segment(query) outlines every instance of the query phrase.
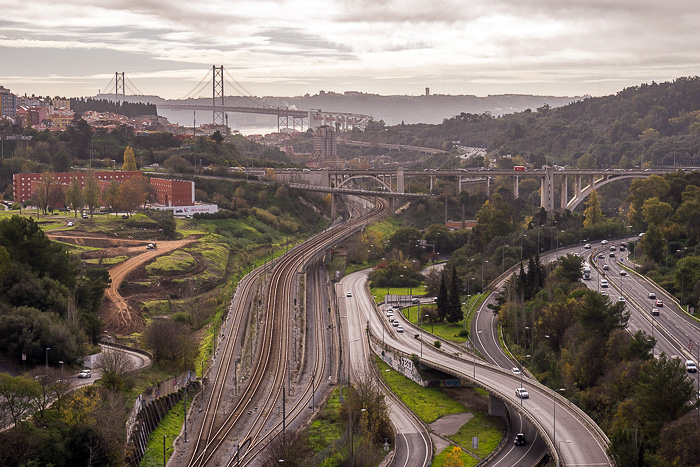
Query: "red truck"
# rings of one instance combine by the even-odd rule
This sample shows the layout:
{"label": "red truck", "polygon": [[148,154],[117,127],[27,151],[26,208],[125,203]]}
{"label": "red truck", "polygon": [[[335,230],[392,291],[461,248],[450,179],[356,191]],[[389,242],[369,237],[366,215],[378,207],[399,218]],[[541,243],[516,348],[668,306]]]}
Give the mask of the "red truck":
{"label": "red truck", "polygon": [[526,171],[526,167],[524,166],[514,166],[514,171],[520,171],[522,172]]}

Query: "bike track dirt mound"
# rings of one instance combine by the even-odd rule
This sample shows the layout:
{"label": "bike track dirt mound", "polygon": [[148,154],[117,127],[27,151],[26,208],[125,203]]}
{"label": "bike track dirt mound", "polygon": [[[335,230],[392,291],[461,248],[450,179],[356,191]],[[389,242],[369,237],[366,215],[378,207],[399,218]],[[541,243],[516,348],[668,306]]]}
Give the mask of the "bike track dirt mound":
{"label": "bike track dirt mound", "polygon": [[139,311],[130,309],[127,301],[119,292],[119,288],[123,280],[133,271],[142,265],[158,256],[186,246],[196,241],[194,238],[172,241],[158,241],[157,249],[147,250],[142,246],[127,248],[128,252],[135,253],[140,252],[136,256],[116,265],[108,270],[112,282],[105,292],[105,297],[109,300],[104,303],[101,313],[101,317],[109,330],[121,333],[129,333],[142,329],[143,323]]}

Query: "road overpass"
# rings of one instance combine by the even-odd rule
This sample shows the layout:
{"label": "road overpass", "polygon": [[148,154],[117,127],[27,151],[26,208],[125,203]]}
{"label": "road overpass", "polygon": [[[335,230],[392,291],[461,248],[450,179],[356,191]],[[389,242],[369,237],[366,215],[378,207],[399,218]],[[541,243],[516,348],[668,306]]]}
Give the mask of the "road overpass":
{"label": "road overpass", "polygon": [[434,180],[440,178],[452,178],[457,180],[457,195],[461,192],[466,183],[485,183],[488,197],[493,179],[497,177],[510,177],[513,182],[513,194],[519,198],[519,184],[521,179],[540,179],[540,189],[541,207],[549,212],[575,209],[592,191],[610,183],[631,178],[645,178],[655,175],[662,176],[667,173],[678,171],[692,171],[697,169],[691,167],[644,169],[584,169],[556,170],[552,167],[547,166],[541,169],[518,171],[511,169],[428,169],[420,170],[399,168],[358,170],[348,169],[341,170],[329,169],[314,170],[284,169],[276,169],[276,180],[283,183],[295,183],[299,185],[319,185],[325,187],[342,187],[354,180],[373,180],[386,191],[399,195],[405,195],[408,178],[429,177],[431,194]]}

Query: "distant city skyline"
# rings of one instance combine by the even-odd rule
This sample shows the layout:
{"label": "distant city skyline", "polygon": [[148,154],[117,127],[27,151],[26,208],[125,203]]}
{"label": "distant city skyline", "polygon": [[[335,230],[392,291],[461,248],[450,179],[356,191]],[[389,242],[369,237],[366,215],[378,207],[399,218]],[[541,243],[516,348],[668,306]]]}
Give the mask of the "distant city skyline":
{"label": "distant city skyline", "polygon": [[[57,3],[46,0],[0,0],[4,17],[0,21],[0,84],[19,94],[77,97],[105,92],[116,71],[124,72],[139,92],[169,98],[185,97],[214,65],[223,65],[227,72],[256,96],[296,96],[324,91],[419,95],[427,88],[438,94],[531,94],[565,96],[611,94],[629,86],[700,74],[700,3],[688,0],[528,0],[438,0],[431,2],[412,0],[370,0],[313,2],[309,0],[264,0],[171,2],[166,0],[126,0],[114,3],[97,0],[65,0]],[[210,85],[199,96],[212,95]]]}

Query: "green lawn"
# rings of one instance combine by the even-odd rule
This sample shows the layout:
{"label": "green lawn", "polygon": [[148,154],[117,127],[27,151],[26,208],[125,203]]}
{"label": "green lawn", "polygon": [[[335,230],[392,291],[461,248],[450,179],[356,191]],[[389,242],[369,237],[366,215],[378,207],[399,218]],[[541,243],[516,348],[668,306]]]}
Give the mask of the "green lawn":
{"label": "green lawn", "polygon": [[151,434],[142,460],[139,467],[158,467],[164,465],[163,458],[163,438],[165,434],[166,454],[166,463],[172,453],[172,444],[174,440],[179,434],[184,421],[184,400],[175,405],[171,411],[165,416]]}
{"label": "green lawn", "polygon": [[[422,319],[421,328],[434,334],[443,339],[458,343],[463,343],[468,340],[468,336],[460,336],[460,331],[465,330],[465,323],[463,319],[457,323],[453,324],[445,322],[441,323],[435,323],[425,322],[425,319]],[[466,329],[469,330],[471,321],[475,311],[481,304],[488,294],[473,295],[463,306],[463,309],[466,314],[471,308],[472,312],[467,318]],[[412,306],[402,310],[404,317],[414,324],[418,326],[418,306]],[[426,306],[421,306],[422,311]]]}
{"label": "green lawn", "polygon": [[[448,447],[433,459],[431,466],[434,467],[445,467],[448,465],[447,463],[452,447]],[[479,460],[461,451],[460,456],[464,467],[471,467],[476,466],[479,462]]]}
{"label": "green lawn", "polygon": [[[505,425],[504,420],[500,417],[490,416],[485,412],[472,411],[473,417],[465,424],[460,428],[457,434],[447,437],[466,449],[481,457],[485,457],[495,449],[501,441],[505,433]],[[473,451],[471,450],[472,440],[473,437],[479,437],[479,448]]]}
{"label": "green lawn", "polygon": [[431,423],[443,416],[449,414],[463,413],[467,411],[464,405],[444,395],[440,389],[436,388],[425,388],[405,377],[390,367],[378,357],[376,359],[378,367],[384,379],[393,392],[420,418],[427,423]]}
{"label": "green lawn", "polygon": [[188,272],[193,269],[196,264],[196,261],[194,257],[185,251],[173,251],[175,252],[165,255],[159,256],[152,262],[145,267],[147,273],[152,276],[154,275],[165,276],[183,274]]}
{"label": "green lawn", "polygon": [[424,285],[419,285],[421,286],[411,288],[405,287],[392,287],[370,288],[370,291],[376,303],[380,303],[384,301],[386,295],[401,295],[408,296],[412,295],[415,297],[424,296],[427,292],[427,291]]}
{"label": "green lawn", "polygon": [[312,421],[308,429],[308,441],[315,454],[317,454],[323,451],[343,436],[345,428],[339,418],[339,411],[341,406],[340,397],[340,389],[336,387],[316,418]]}

